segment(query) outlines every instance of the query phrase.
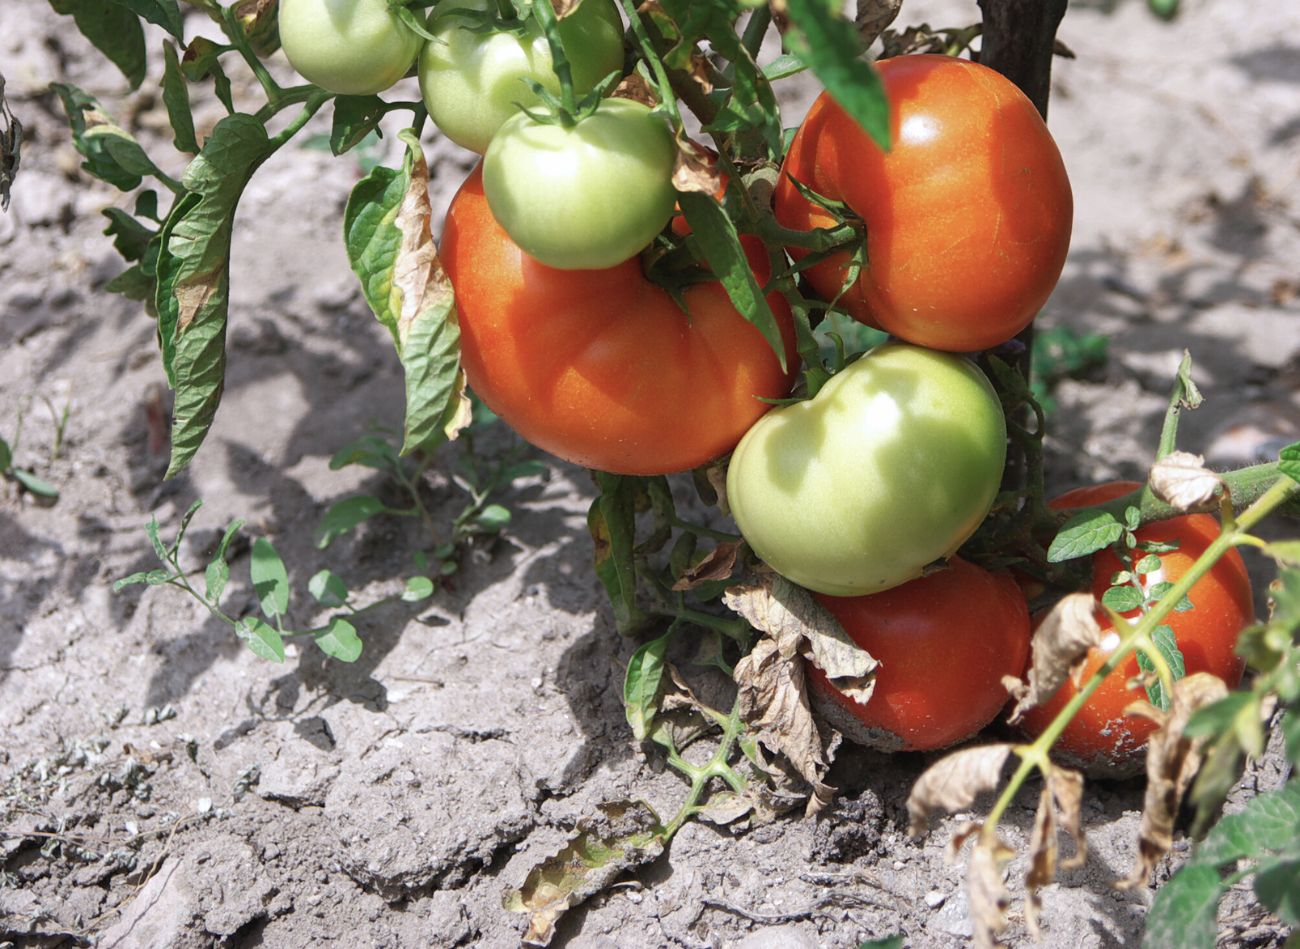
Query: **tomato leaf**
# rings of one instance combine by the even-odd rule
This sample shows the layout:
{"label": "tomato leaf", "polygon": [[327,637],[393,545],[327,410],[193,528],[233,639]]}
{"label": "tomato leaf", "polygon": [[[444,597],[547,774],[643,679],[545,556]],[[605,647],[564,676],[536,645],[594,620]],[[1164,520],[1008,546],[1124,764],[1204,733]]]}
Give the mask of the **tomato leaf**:
{"label": "tomato leaf", "polygon": [[139,19],[129,7],[134,4],[105,0],[50,0],[51,7],[59,14],[72,16],[79,31],[120,70],[133,90],[139,87],[146,75],[146,55],[144,31]]}
{"label": "tomato leaf", "polygon": [[174,38],[181,39],[183,34],[183,16],[176,0],[112,0],[116,3],[130,10],[145,20],[163,28]]}
{"label": "tomato leaf", "polygon": [[285,657],[284,643],[280,632],[257,617],[245,617],[237,622],[235,629],[238,637],[245,642],[252,651],[261,658],[276,662],[283,662]]}
{"label": "tomato leaf", "polygon": [[[84,171],[124,191],[133,190],[141,184],[141,174],[126,168],[110,150],[110,144],[114,143],[122,147],[120,136],[130,137],[110,119],[96,99],[77,87],[67,83],[52,83],[51,87],[59,96],[67,116],[75,147],[85,160],[81,166]],[[98,136],[88,134],[98,127],[116,131],[111,134]]]}
{"label": "tomato leaf", "polygon": [[667,633],[640,646],[629,660],[624,681],[623,697],[626,717],[636,741],[644,741],[648,736],[659,709],[662,692],[665,652],[675,630],[670,629]]}
{"label": "tomato leaf", "polygon": [[1293,851],[1300,841],[1300,782],[1293,780],[1281,788],[1252,798],[1239,813],[1224,816],[1206,835],[1193,852],[1190,864],[1218,868],[1245,858],[1258,859],[1274,854],[1280,845],[1289,844]]}
{"label": "tomato leaf", "polygon": [[334,113],[329,142],[331,153],[337,156],[344,154],[363,141],[370,133],[378,130],[379,123],[387,111],[386,103],[377,96],[338,96],[334,101]]}
{"label": "tomato leaf", "polygon": [[[1186,675],[1184,658],[1179,648],[1172,629],[1168,626],[1160,625],[1152,632],[1152,639],[1156,648],[1167,664],[1175,682]],[[1167,710],[1170,706],[1170,697],[1166,694],[1162,684],[1158,678],[1147,684],[1146,692],[1152,705],[1161,710]],[[1154,673],[1156,668],[1146,654],[1140,651],[1136,655],[1139,667],[1143,672]]]}
{"label": "tomato leaf", "polygon": [[788,0],[787,7],[792,27],[785,36],[789,49],[809,66],[831,96],[864,130],[882,150],[889,151],[891,142],[889,104],[879,77],[874,68],[861,59],[862,43],[853,25],[841,17],[823,0]]}
{"label": "tomato leaf", "polygon": [[258,537],[252,546],[250,574],[255,592],[259,599],[263,614],[269,617],[283,617],[287,611],[289,598],[289,589],[286,568],[270,541],[264,537]]}
{"label": "tomato leaf", "polygon": [[193,154],[199,151],[185,76],[182,71],[176,45],[170,41],[164,43],[164,72],[162,82],[162,94],[173,132],[173,144],[178,151]]}
{"label": "tomato leaf", "polygon": [[1092,554],[1109,546],[1123,535],[1125,529],[1112,515],[1103,511],[1087,511],[1074,516],[1066,522],[1051,543],[1048,553],[1048,562],[1057,563]]}
{"label": "tomato leaf", "polygon": [[1106,590],[1102,597],[1102,604],[1119,613],[1125,613],[1140,608],[1145,599],[1142,591],[1130,585],[1125,584],[1112,587]]}
{"label": "tomato leaf", "polygon": [[400,134],[408,149],[401,170],[377,167],[352,190],[345,212],[345,240],[351,266],[361,280],[363,292],[378,320],[390,330],[405,374],[406,406],[402,451],[403,455],[454,436],[452,421],[459,418],[464,407],[464,383],[459,366],[459,333],[451,285],[438,261],[430,227],[431,210],[428,194],[428,170],[418,139],[407,130]]}
{"label": "tomato leaf", "polygon": [[231,234],[237,203],[250,176],[273,149],[262,123],[252,115],[234,114],[220,120],[181,179],[188,192],[177,200],[163,228],[157,269],[158,279],[156,302],[164,367],[176,395],[173,408],[171,457],[167,477],[171,477],[188,464],[207,435],[224,391],[225,343],[229,298],[229,258]]}
{"label": "tomato leaf", "polygon": [[1296,482],[1300,484],[1300,441],[1282,448],[1279,455],[1279,470]]}
{"label": "tomato leaf", "polygon": [[626,634],[645,624],[647,617],[636,601],[637,575],[634,556],[637,479],[597,471],[595,475],[600,492],[589,510],[588,525],[594,544],[595,571],[611,602],[617,630]]}
{"label": "tomato leaf", "polygon": [[315,643],[326,655],[344,662],[354,662],[362,653],[363,645],[352,624],[341,618],[333,618],[325,629],[315,631]]}
{"label": "tomato leaf", "polygon": [[1146,930],[1143,940],[1143,949],[1214,949],[1216,942],[1216,914],[1223,887],[1218,871],[1211,867],[1192,863],[1183,867],[1160,888],[1146,917]]}
{"label": "tomato leaf", "polygon": [[775,317],[755,277],[734,225],[721,206],[713,197],[695,192],[678,192],[678,201],[692,229],[693,239],[697,241],[707,262],[726,290],[732,302],[740,313],[761,332],[777,356],[783,372],[787,363],[784,342]]}

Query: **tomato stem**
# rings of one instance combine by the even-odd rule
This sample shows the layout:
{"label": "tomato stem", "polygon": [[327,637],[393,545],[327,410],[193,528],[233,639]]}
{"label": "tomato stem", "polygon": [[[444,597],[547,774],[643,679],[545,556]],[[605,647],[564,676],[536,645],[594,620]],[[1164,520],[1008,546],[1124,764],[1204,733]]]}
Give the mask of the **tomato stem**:
{"label": "tomato stem", "polygon": [[540,26],[547,41],[552,56],[552,66],[560,85],[561,108],[558,118],[561,125],[567,128],[576,124],[577,102],[570,65],[564,49],[554,9],[549,0],[533,0],[532,11]]}
{"label": "tomato stem", "polygon": [[667,71],[651,40],[635,3],[631,0],[622,0],[623,7],[628,17],[631,28],[641,48],[646,61],[654,72],[662,107],[669,115],[675,133],[682,129],[682,120],[672,85]]}
{"label": "tomato stem", "polygon": [[237,4],[229,4],[221,9],[221,19],[223,31],[231,41],[234,48],[238,51],[257,79],[270,103],[277,103],[283,95],[283,90],[273,78],[249,43],[245,32],[236,15]]}

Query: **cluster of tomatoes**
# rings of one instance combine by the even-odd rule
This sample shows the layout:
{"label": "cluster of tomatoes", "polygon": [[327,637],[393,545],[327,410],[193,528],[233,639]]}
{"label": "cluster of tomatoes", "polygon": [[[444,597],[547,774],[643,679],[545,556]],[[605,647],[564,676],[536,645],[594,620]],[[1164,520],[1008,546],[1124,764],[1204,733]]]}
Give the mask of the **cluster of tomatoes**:
{"label": "cluster of tomatoes", "polygon": [[[450,205],[439,254],[455,290],[465,376],[479,397],[530,442],[569,461],[618,474],[651,475],[688,470],[730,454],[726,498],[751,550],[776,571],[813,591],[853,638],[881,662],[874,694],[865,706],[843,697],[815,667],[809,677],[826,710],[863,740],[891,749],[937,749],[968,737],[992,721],[1006,703],[1003,676],[1022,676],[1028,659],[1031,622],[1024,593],[1009,574],[991,572],[954,556],[988,514],[1002,478],[1008,433],[997,394],[967,354],[1005,344],[1030,322],[1056,285],[1068,250],[1073,201],[1063,162],[1037,110],[1009,80],[973,62],[935,55],[900,56],[877,64],[891,110],[892,149],[884,152],[827,94],[818,99],[790,144],[774,196],[774,219],[792,232],[835,227],[851,217],[865,228],[865,255],[846,251],[808,259],[800,246],[786,248],[811,291],[894,338],[836,373],[810,398],[772,409],[795,388],[798,358],[791,310],[781,292],[767,293],[785,351],[781,355],[737,309],[720,280],[703,278],[671,291],[647,276],[639,254],[668,226],[675,209],[673,134],[657,112],[626,98],[595,98],[575,115],[553,106],[561,85],[543,25],[491,0],[440,0],[428,19],[429,42],[407,27],[384,0],[281,0],[282,47],[300,74],[336,93],[380,92],[416,66],[429,116],[450,139],[485,156]],[[1195,609],[1171,620],[1189,672],[1209,670],[1233,682],[1241,676],[1231,643],[1251,615],[1250,590],[1234,553],[1191,591]],[[612,0],[585,0],[558,24],[573,93],[606,88],[624,66],[623,25]],[[1087,762],[1129,759],[1146,739],[1142,724],[1123,715],[1132,660],[1074,722],[1057,747]],[[1138,531],[1138,541],[1178,539],[1179,549],[1161,554],[1160,580],[1175,580],[1209,539],[1205,518],[1186,517]],[[756,237],[741,238],[758,286],[772,282],[770,254]],[[1069,683],[1025,724],[1041,731],[1074,688]],[[1099,594],[1119,569],[1111,553],[1093,561]],[[1092,496],[1060,499],[1063,507],[1107,499],[1107,487]]]}

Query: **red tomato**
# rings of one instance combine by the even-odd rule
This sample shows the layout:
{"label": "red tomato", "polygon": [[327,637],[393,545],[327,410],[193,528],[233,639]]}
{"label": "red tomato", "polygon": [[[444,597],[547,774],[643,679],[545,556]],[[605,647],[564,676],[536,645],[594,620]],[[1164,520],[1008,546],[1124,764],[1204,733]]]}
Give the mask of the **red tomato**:
{"label": "red tomato", "polygon": [[955,557],[944,570],[876,594],[844,598],[816,595],[855,641],[880,662],[874,692],[867,704],[859,704],[838,691],[816,665],[808,664],[809,678],[823,713],[852,740],[883,750],[928,750],[946,747],[969,737],[993,720],[1007,702],[1002,676],[1022,676],[1029,653],[1030,625],[1025,597],[1007,573],[992,573]]}
{"label": "red tomato", "polygon": [[[592,468],[624,474],[651,475],[692,469],[730,451],[749,427],[770,407],[760,399],[785,397],[791,388],[797,363],[793,326],[788,306],[778,294],[767,297],[786,341],[787,372],[761,334],[732,306],[720,282],[706,281],[683,291],[687,314],[666,291],[644,277],[638,257],[602,270],[557,270],[530,258],[512,242],[492,216],[484,196],[480,171],[473,171],[448,209],[440,257],[456,291],[463,364],[471,388],[526,440],[562,458]],[[750,245],[750,262],[761,285],[769,278],[765,253]]]}
{"label": "red tomato", "polygon": [[[1191,611],[1170,613],[1166,620],[1183,654],[1186,673],[1210,672],[1234,688],[1242,678],[1245,663],[1234,653],[1238,632],[1254,621],[1253,596],[1245,565],[1237,551],[1232,549],[1190,590]],[[1105,680],[1064,731],[1054,748],[1067,762],[1093,772],[1119,774],[1140,770],[1145,743],[1156,726],[1148,718],[1124,715],[1125,708],[1146,696],[1143,690],[1127,690],[1126,683],[1141,673],[1135,656],[1130,656]],[[1217,520],[1209,515],[1194,513],[1141,527],[1135,534],[1139,542],[1179,543],[1178,550],[1160,555],[1162,569],[1147,582],[1177,581],[1220,533]],[[1052,501],[1050,506],[1062,511],[1111,501],[1141,487],[1137,482],[1115,482],[1072,490]],[[1027,736],[1037,737],[1077,691],[1068,679],[1048,702],[1029,711],[1020,724]],[[1093,554],[1093,594],[1099,601],[1116,574],[1125,568],[1121,560],[1109,549]],[[1103,645],[1088,652],[1082,682],[1104,663],[1119,641],[1119,636],[1104,619]]]}
{"label": "red tomato", "polygon": [[[775,194],[776,217],[787,227],[804,230],[834,225],[829,213],[798,194],[791,177],[826,197],[846,203],[866,224],[867,265],[839,302],[854,318],[917,344],[942,350],[970,352],[1001,344],[1023,329],[1047,300],[1061,273],[1069,244],[1073,209],[1070,185],[1057,147],[1037,111],[1017,87],[998,73],[974,63],[940,55],[910,55],[882,61],[876,65],[890,102],[892,149],[886,155],[825,92],[817,99],[791,144]],[[806,271],[809,282],[825,299],[833,298],[845,281],[846,255],[833,256]]]}

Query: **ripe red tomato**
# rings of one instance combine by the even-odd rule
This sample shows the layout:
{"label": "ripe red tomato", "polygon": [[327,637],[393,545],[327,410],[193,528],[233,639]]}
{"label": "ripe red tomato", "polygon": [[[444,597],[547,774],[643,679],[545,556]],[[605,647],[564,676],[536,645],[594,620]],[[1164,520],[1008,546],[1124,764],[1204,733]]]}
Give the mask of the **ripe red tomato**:
{"label": "ripe red tomato", "polygon": [[[831,215],[799,194],[790,177],[826,197],[845,202],[866,224],[867,265],[839,302],[856,319],[922,346],[951,351],[976,351],[1002,343],[1023,329],[1046,301],[1061,273],[1069,243],[1073,209],[1070,185],[1056,145],[1034,106],[1007,78],[979,64],[940,55],[913,55],[884,60],[876,65],[890,102],[892,149],[886,155],[825,92],[818,98],[791,144],[776,191],[776,216],[785,226],[802,230],[833,226]],[[841,253],[808,269],[808,282],[827,299],[833,298],[845,281],[847,258]]]}
{"label": "ripe red tomato", "polygon": [[859,704],[834,688],[821,670],[809,663],[809,678],[821,711],[852,740],[883,750],[930,750],[946,747],[970,737],[994,719],[1007,701],[1001,677],[1022,675],[1029,655],[1030,629],[1028,608],[1023,594],[1008,573],[993,573],[955,557],[944,570],[876,594],[843,598],[817,595],[817,600],[834,615],[851,638],[880,661],[874,693],[866,704]]}
{"label": "ripe red tomato", "polygon": [[[720,282],[697,283],[682,292],[688,314],[643,274],[638,257],[602,270],[558,270],[530,258],[512,241],[490,213],[477,169],[453,198],[444,229],[440,256],[455,289],[461,334],[462,362],[470,387],[526,440],[560,457],[588,467],[624,474],[651,475],[692,469],[730,451],[749,427],[770,407],[762,399],[788,395],[798,362],[789,308],[778,294],[767,298],[779,322],[786,346],[787,372],[759,331],[732,306]],[[761,285],[769,277],[765,253],[753,245],[749,261]]]}
{"label": "ripe red tomato", "polygon": [[[1254,621],[1253,596],[1246,568],[1237,550],[1231,550],[1190,590],[1191,611],[1170,613],[1164,623],[1171,628],[1184,659],[1186,673],[1211,672],[1233,688],[1241,681],[1245,664],[1234,652],[1238,633]],[[1135,656],[1130,656],[1105,680],[1064,731],[1054,748],[1069,763],[1093,772],[1117,774],[1139,770],[1146,743],[1155,726],[1148,718],[1124,715],[1124,709],[1146,693],[1125,688],[1128,681],[1141,673]],[[1148,577],[1147,583],[1177,582],[1218,534],[1218,521],[1206,514],[1192,514],[1146,525],[1135,532],[1139,542],[1178,543],[1178,550],[1160,555],[1161,571]],[[1115,482],[1072,490],[1050,502],[1053,509],[1064,510],[1086,507],[1118,498],[1140,487],[1137,482]],[[1068,679],[1049,701],[1029,711],[1019,725],[1030,738],[1039,735],[1077,691]],[[1125,566],[1110,549],[1093,554],[1093,594],[1098,600],[1111,585],[1111,578]],[[1102,645],[1089,650],[1081,681],[1086,681],[1118,645],[1119,636],[1103,617],[1104,635]]]}

